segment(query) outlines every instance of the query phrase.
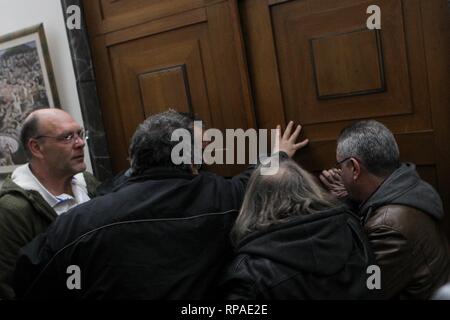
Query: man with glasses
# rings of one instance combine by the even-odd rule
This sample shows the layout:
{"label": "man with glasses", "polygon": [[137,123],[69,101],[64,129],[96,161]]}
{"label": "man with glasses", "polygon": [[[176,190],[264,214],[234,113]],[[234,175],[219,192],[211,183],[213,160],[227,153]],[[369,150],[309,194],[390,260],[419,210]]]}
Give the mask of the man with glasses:
{"label": "man with glasses", "polygon": [[342,198],[347,196],[358,205],[356,209],[359,213],[381,271],[381,292],[385,298],[420,299],[429,299],[435,290],[447,282],[450,274],[450,265],[448,243],[441,229],[441,224],[444,212],[441,200],[437,192],[419,177],[414,165],[410,163],[400,163],[398,146],[392,133],[382,124],[374,120],[358,122],[344,129],[337,141],[337,168],[322,172],[321,180],[335,195]]}
{"label": "man with glasses", "polygon": [[93,176],[85,172],[86,166],[84,160],[85,132],[75,120],[66,112],[55,108],[37,110],[30,114],[23,123],[21,133],[21,141],[30,162],[15,169],[11,176],[6,179],[0,192],[0,299],[9,299],[14,298],[14,293],[11,287],[14,267],[19,249],[45,230],[55,219],[59,215],[80,204],[90,200],[94,195],[97,182]]}

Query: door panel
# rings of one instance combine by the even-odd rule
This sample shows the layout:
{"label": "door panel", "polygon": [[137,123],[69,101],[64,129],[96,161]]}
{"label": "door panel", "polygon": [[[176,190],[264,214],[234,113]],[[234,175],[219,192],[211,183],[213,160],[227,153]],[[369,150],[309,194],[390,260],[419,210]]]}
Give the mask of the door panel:
{"label": "door panel", "polygon": [[[116,159],[115,169],[120,170],[127,166],[126,155],[127,144],[139,123],[149,116],[172,108],[179,111],[190,111],[199,115],[209,126],[223,130],[227,129],[256,127],[251,102],[250,89],[239,23],[236,4],[231,1],[189,1],[196,9],[186,10],[186,1],[177,1],[177,6],[169,8],[161,1],[132,1],[122,4],[124,10],[109,11],[115,17],[91,21],[91,25],[95,30],[100,31],[108,19],[124,19],[131,12],[153,6],[156,11],[159,7],[172,10],[168,16],[155,19],[144,24],[123,28],[121,23],[107,25],[115,30],[92,38],[96,67],[107,72],[99,75],[99,83],[103,83],[104,88],[99,88],[103,101],[103,112],[110,115],[105,120],[108,132],[115,131],[113,138],[109,141]],[[237,166],[222,166],[214,168],[218,172],[227,176],[238,172],[243,167]],[[96,5],[108,6],[119,5],[121,1],[113,4],[107,1],[102,1]],[[118,135],[122,136],[123,145],[119,148],[114,141]],[[113,108],[107,103],[112,102]]]}
{"label": "door panel", "polygon": [[[227,128],[259,128],[270,129],[291,119],[304,125],[304,135],[310,139],[310,145],[299,153],[296,159],[308,169],[317,172],[334,164],[336,139],[342,129],[356,120],[373,118],[382,122],[394,132],[399,143],[402,160],[416,163],[421,176],[438,188],[448,211],[450,203],[450,94],[448,87],[450,80],[448,2],[444,0],[332,0],[84,0],[104,121],[114,169],[118,171],[128,166],[127,153],[129,140],[137,125],[150,115],[170,108],[197,113],[210,126],[223,130]],[[367,7],[373,4],[381,7],[382,30],[366,29]],[[242,168],[229,166],[216,169],[220,173],[229,176]],[[450,236],[450,219],[446,218],[447,228]]]}
{"label": "door panel", "polygon": [[89,31],[92,36],[99,35],[141,24],[150,21],[178,14],[183,12],[202,7],[207,3],[211,3],[214,1],[200,0],[107,0],[84,0],[85,13],[89,24]]}
{"label": "door panel", "polygon": [[[193,106],[198,114],[209,123],[211,123],[210,103],[207,96],[206,81],[204,76],[205,64],[211,65],[211,57],[207,41],[207,30],[204,25],[200,24],[181,29],[175,30],[149,37],[142,38],[110,47],[110,54],[115,83],[117,89],[118,99],[122,114],[128,114],[128,120],[124,124],[125,136],[131,136],[139,123],[148,116],[166,110],[171,107],[180,111],[194,111]],[[201,45],[203,49],[203,56],[201,52]],[[216,91],[211,94],[217,95]],[[174,83],[175,87],[171,87]]]}
{"label": "door panel", "polygon": [[152,114],[162,112],[167,110],[167,106],[172,106],[182,112],[191,112],[191,104],[189,96],[189,88],[186,75],[185,66],[181,65],[182,66],[177,66],[140,74],[138,77],[141,98],[145,117],[147,117]]}
{"label": "door panel", "polygon": [[[366,28],[366,9],[368,5],[357,5],[323,12],[309,13],[307,9],[307,1],[293,1],[272,7],[271,12],[277,50],[286,114],[288,118],[297,119],[304,124],[311,124],[369,117],[412,113],[406,54],[402,20],[397,18],[401,9],[399,2],[388,0],[382,10],[386,21],[381,32],[371,31]],[[385,74],[390,74],[385,83]]]}
{"label": "door panel", "polygon": [[[449,149],[441,143],[443,134],[450,138],[448,129],[449,117],[448,93],[430,93],[430,87],[441,88],[436,80],[430,82],[430,55],[436,53],[442,68],[448,67],[448,63],[442,60],[448,46],[448,39],[436,48],[435,35],[428,25],[431,14],[445,7],[445,0],[420,1],[384,0],[373,1],[351,0],[334,1],[322,0],[294,0],[290,1],[245,0],[240,3],[240,10],[251,81],[254,89],[255,110],[258,127],[271,128],[292,119],[304,125],[304,133],[311,141],[309,147],[299,153],[297,160],[308,169],[317,172],[334,164],[335,158],[336,139],[343,128],[358,119],[377,119],[389,127],[394,133],[399,144],[402,160],[417,163],[419,174],[439,190],[448,208],[450,184],[449,160]],[[382,19],[381,30],[370,30],[366,28],[367,7],[373,4],[380,6]],[[443,26],[449,23],[441,13],[436,20],[439,30],[448,36],[448,28],[444,31]],[[449,83],[449,74],[440,72],[440,80]],[[447,116],[447,126],[443,126],[440,114]],[[441,100],[437,104],[432,101],[437,95]],[[450,232],[450,224],[448,219],[447,227]]]}

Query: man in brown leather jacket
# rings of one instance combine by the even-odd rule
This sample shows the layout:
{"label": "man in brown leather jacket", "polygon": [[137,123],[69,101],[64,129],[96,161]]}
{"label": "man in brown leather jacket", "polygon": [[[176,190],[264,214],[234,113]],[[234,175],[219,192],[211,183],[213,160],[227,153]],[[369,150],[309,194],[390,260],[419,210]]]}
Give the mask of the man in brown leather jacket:
{"label": "man in brown leather jacket", "polygon": [[358,206],[358,211],[367,233],[378,264],[381,269],[381,288],[383,296],[388,299],[394,298],[409,299],[429,299],[436,290],[448,281],[450,273],[450,260],[448,242],[440,226],[444,213],[441,200],[436,191],[419,177],[413,164],[399,162],[399,150],[393,134],[382,124],[374,120],[357,122],[343,130],[338,140],[336,156],[338,169],[323,171],[321,179],[333,193],[341,197],[348,195]]}

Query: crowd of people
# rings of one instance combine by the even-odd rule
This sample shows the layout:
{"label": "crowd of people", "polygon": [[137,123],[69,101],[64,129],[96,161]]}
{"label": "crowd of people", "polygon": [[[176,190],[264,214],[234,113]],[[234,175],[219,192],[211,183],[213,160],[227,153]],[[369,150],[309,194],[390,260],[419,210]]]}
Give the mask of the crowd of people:
{"label": "crowd of people", "polygon": [[[84,155],[84,131],[68,113],[58,109],[43,109],[31,113],[22,125],[21,137],[29,162],[15,170],[5,182],[0,194],[0,298],[7,299],[337,299],[431,299],[450,279],[450,260],[448,242],[440,224],[445,212],[439,194],[418,176],[413,163],[400,163],[398,146],[392,133],[382,123],[372,120],[356,122],[343,130],[337,140],[336,168],[323,171],[319,181],[291,158],[308,144],[308,140],[298,141],[302,127],[290,122],[278,137],[271,158],[279,161],[278,171],[270,175],[261,174],[266,162],[250,166],[242,173],[231,178],[224,178],[191,163],[173,164],[170,153],[177,143],[170,138],[176,129],[188,130],[195,139],[201,131],[196,126],[192,115],[169,111],[149,117],[136,129],[129,148],[130,168],[109,181],[100,185],[93,176],[85,172]],[[368,269],[375,266],[381,271],[378,285],[368,286]]]}

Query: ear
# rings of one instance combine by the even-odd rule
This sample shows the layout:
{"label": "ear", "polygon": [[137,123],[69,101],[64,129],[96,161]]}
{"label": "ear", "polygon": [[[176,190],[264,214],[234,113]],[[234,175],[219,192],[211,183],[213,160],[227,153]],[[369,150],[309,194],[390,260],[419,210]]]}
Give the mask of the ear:
{"label": "ear", "polygon": [[353,180],[356,181],[359,177],[361,173],[361,167],[359,163],[356,159],[352,158],[350,160],[353,166],[352,175]]}
{"label": "ear", "polygon": [[38,141],[34,139],[30,139],[28,142],[28,148],[33,157],[36,158],[40,159],[44,158],[42,147],[38,142]]}

